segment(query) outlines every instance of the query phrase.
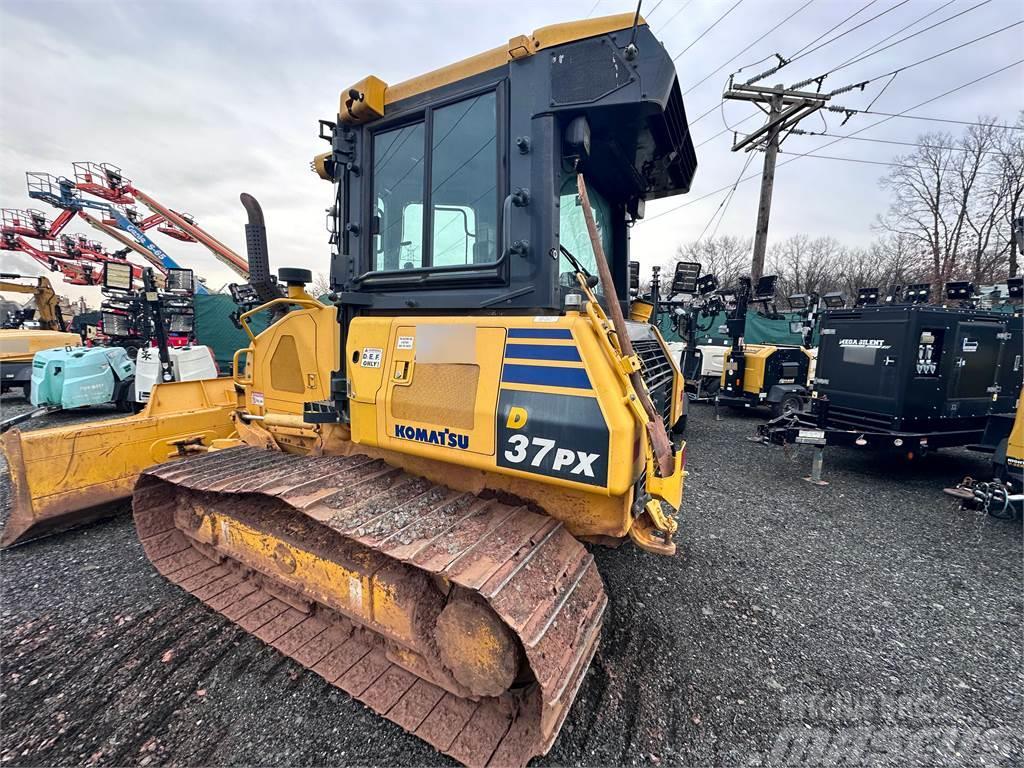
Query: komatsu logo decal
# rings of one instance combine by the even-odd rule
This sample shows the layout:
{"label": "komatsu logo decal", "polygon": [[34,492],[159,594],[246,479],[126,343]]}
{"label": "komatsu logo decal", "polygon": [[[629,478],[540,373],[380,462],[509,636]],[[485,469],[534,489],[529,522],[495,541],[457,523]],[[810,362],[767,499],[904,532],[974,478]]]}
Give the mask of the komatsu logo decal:
{"label": "komatsu logo decal", "polygon": [[454,432],[446,428],[442,430],[433,430],[420,427],[415,427],[399,424],[395,424],[395,437],[435,445],[464,450],[469,449],[469,436]]}

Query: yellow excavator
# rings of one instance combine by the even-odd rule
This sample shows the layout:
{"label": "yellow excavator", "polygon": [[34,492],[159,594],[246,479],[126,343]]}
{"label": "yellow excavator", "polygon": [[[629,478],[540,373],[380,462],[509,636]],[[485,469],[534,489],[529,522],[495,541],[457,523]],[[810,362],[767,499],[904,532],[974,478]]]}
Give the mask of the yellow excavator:
{"label": "yellow excavator", "polygon": [[[34,354],[39,351],[68,345],[78,346],[82,343],[78,334],[68,332],[59,305],[59,300],[48,278],[44,276],[33,278],[11,273],[0,273],[0,292],[32,294],[35,306],[31,319],[38,327],[26,328],[21,318],[0,329],[0,394],[19,388],[28,399],[31,380],[32,361]],[[34,284],[11,282],[14,280],[34,280]]]}
{"label": "yellow excavator", "polygon": [[[7,434],[4,439],[16,486],[14,514],[26,536],[125,493],[136,473],[132,505],[139,538],[158,571],[215,610],[431,745],[467,765],[523,765],[552,746],[596,649],[608,597],[585,542],[616,544],[628,539],[649,552],[672,556],[685,474],[685,444],[673,428],[684,414],[683,380],[663,338],[650,323],[628,321],[628,227],[643,217],[645,201],[687,192],[697,164],[672,59],[639,15],[621,15],[545,27],[445,68],[392,85],[370,76],[343,92],[336,121],[320,122],[330,150],[314,158],[313,169],[334,187],[329,214],[332,294],[323,302],[307,294],[308,270],[280,269],[278,283],[260,282],[267,237],[257,202],[244,194],[253,292],[269,299],[239,316],[251,343],[236,353],[230,381],[159,385],[141,417],[67,430]],[[277,319],[258,335],[249,324],[262,311]],[[71,455],[55,447],[74,438],[82,448]]]}

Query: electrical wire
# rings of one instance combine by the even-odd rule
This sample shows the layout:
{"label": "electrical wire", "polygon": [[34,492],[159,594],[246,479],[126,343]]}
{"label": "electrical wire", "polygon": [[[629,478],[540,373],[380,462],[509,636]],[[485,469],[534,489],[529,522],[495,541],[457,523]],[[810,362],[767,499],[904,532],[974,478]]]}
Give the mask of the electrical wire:
{"label": "electrical wire", "polygon": [[837,112],[848,112],[854,114],[862,114],[915,120],[946,123],[970,126],[991,127],[1009,130],[1024,130],[1024,127],[1005,124],[996,124],[973,121],[910,115],[867,110],[849,109],[835,105],[830,105],[827,110]]}
{"label": "electrical wire", "polygon": [[682,92],[684,96],[702,84],[711,77],[718,73],[725,67],[777,29],[808,7],[815,0],[807,0],[801,7],[794,11],[785,18],[744,48],[713,71]]}
{"label": "electrical wire", "polygon": [[[900,67],[894,70],[880,74],[833,91],[828,95],[836,95],[857,88],[861,88],[876,80],[895,75],[953,52],[996,35],[1023,24],[1024,20],[1020,20],[973,39]],[[817,77],[809,79],[791,86],[795,89],[825,77],[844,67],[838,67]],[[848,66],[855,64],[873,54],[852,61]],[[875,52],[881,52],[892,46],[887,46]]]}
{"label": "electrical wire", "polygon": [[896,4],[853,27],[803,53],[790,58],[787,63],[791,63],[796,60],[810,55],[830,44],[859,29],[906,4],[910,0],[900,0]]}
{"label": "electrical wire", "polygon": [[694,0],[686,0],[680,8],[661,25],[662,29],[666,27],[690,5]]}
{"label": "electrical wire", "polygon": [[720,203],[711,216],[695,242],[700,242],[706,232],[719,214],[720,213],[724,217],[725,213],[739,183],[750,164],[754,153],[750,153],[735,181],[727,194]]}
{"label": "electrical wire", "polygon": [[[841,135],[824,132],[817,132],[798,130],[794,130],[792,134],[799,135],[818,136],[834,138],[844,138],[855,141],[919,148],[927,148],[957,151],[980,151],[985,154],[1001,155],[1002,153],[996,150],[970,150],[966,148],[947,146],[917,142],[892,140],[851,136],[845,137]],[[994,126],[992,127],[1007,128],[1011,126]],[[990,125],[988,124],[978,123],[978,125]]]}
{"label": "electrical wire", "polygon": [[845,61],[841,63],[841,66],[858,57],[889,41],[889,40],[944,9],[957,0],[946,0],[946,2],[921,16],[908,24],[893,32],[881,40],[873,44],[862,50]]}
{"label": "electrical wire", "polygon": [[830,74],[857,63],[877,54],[903,43],[919,35],[923,34],[977,9],[991,2],[991,0],[984,0],[971,7],[958,12],[927,27],[897,40],[881,48],[865,53],[858,54],[830,70],[827,74]]}
{"label": "electrical wire", "polygon": [[[1016,61],[985,74],[911,107],[862,128],[850,134],[838,138],[806,153],[796,155],[778,164],[780,166],[794,162],[807,154],[824,149],[840,141],[851,138],[858,134],[882,124],[896,117],[903,117],[904,113],[912,111],[994,76],[1014,67],[1024,63],[1024,58]],[[734,185],[727,185],[685,202],[654,215],[646,217],[644,221],[650,221],[667,215],[683,208],[694,204],[724,191]],[[736,185],[760,177],[761,173],[754,173],[739,180]]]}
{"label": "electrical wire", "polygon": [[[863,164],[903,168],[910,169],[934,170],[928,166],[919,165],[889,161],[883,161],[818,154],[814,151],[807,153],[799,154],[785,151],[780,149],[778,153],[790,155],[797,157],[804,157],[856,163]],[[978,175],[983,175],[996,177],[1000,177],[1002,174],[995,172],[977,171]]]}
{"label": "electrical wire", "polygon": [[870,0],[866,4],[850,15],[813,40],[795,53],[790,59],[786,59],[779,54],[780,63],[773,67],[759,74],[745,82],[746,85],[750,85],[778,71],[790,61],[801,55],[807,49],[823,38],[875,4],[879,0]]}
{"label": "electrical wire", "polygon": [[678,59],[695,45],[706,35],[710,32],[724,19],[745,0],[737,0],[729,9],[719,17],[693,41],[685,48],[673,57],[672,60],[674,63]]}

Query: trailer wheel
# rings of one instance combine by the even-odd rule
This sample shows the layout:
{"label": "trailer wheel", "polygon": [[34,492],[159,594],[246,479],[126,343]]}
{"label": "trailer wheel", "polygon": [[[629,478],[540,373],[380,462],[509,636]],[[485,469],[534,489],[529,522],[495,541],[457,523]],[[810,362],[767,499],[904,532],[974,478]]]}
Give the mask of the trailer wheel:
{"label": "trailer wheel", "polygon": [[771,414],[772,418],[777,418],[784,415],[788,415],[801,412],[803,409],[803,400],[800,395],[794,392],[785,393],[778,402],[771,405]]}

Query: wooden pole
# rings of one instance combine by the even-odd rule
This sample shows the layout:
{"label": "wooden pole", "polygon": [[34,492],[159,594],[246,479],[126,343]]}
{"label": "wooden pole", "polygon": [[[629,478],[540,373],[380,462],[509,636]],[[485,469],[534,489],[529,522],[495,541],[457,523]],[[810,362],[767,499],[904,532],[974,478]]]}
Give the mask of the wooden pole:
{"label": "wooden pole", "polygon": [[[593,215],[583,174],[579,173],[577,177],[578,189],[586,222],[609,315],[623,355],[629,357],[634,354],[625,319],[617,295],[611,273]],[[662,477],[670,476],[674,469],[673,450],[663,420],[655,408],[639,371],[634,371],[629,377],[634,390],[648,416],[647,430],[658,467]]]}

